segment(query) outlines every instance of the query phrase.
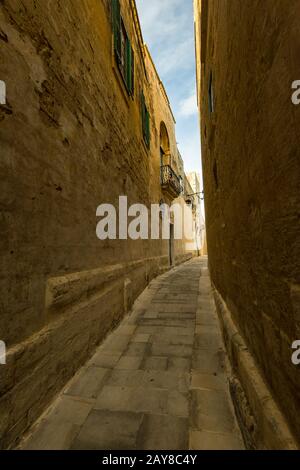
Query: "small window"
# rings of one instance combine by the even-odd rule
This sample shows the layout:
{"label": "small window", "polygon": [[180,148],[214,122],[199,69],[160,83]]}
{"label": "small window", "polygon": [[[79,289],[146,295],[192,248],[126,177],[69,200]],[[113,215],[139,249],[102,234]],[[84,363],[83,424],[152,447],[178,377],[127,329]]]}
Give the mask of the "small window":
{"label": "small window", "polygon": [[213,77],[211,72],[209,82],[208,98],[209,100],[209,109],[210,113],[213,113],[214,111],[214,98],[213,81]]}
{"label": "small window", "polygon": [[125,81],[126,77],[126,63],[127,43],[127,34],[122,20],[121,23],[121,43],[120,58],[119,62],[120,70]]}
{"label": "small window", "polygon": [[134,52],[131,46],[129,38],[127,34],[125,26],[121,16],[120,7],[120,0],[112,0],[112,14],[114,37],[114,47],[115,55],[118,66],[120,72],[126,87],[129,94],[133,96],[134,90]]}
{"label": "small window", "polygon": [[146,105],[144,94],[142,92],[141,97],[141,105],[142,125],[142,131],[144,140],[148,148],[150,148],[150,115],[148,109]]}

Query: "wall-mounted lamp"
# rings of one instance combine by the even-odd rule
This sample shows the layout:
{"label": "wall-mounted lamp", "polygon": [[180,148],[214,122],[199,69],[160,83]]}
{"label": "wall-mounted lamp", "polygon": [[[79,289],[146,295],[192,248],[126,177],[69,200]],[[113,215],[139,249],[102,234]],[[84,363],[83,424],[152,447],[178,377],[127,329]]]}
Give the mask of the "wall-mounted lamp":
{"label": "wall-mounted lamp", "polygon": [[202,192],[198,192],[186,195],[187,198],[197,196],[201,197],[200,198],[200,200],[204,200],[204,191],[200,191]]}

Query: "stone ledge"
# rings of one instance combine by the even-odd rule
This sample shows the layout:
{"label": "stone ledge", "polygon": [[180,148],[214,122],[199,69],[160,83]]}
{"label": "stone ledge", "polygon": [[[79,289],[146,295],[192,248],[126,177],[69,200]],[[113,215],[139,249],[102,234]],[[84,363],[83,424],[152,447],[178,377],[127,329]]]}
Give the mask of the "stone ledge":
{"label": "stone ledge", "polygon": [[[163,266],[164,257],[148,258],[138,260],[128,263],[114,265],[87,271],[72,273],[61,276],[48,278],[46,288],[46,299],[45,304],[47,316],[57,312],[64,311],[75,304],[80,304],[90,300],[94,297],[104,292],[107,286],[124,279],[124,284],[132,272],[140,268],[145,268],[145,273],[144,278],[145,282],[149,282],[149,279],[158,274]],[[155,268],[151,270],[151,264]]]}
{"label": "stone ledge", "polygon": [[213,291],[217,312],[220,320],[223,337],[230,361],[232,369],[232,376],[230,380],[230,388],[237,416],[244,438],[246,444],[249,448],[271,450],[298,450],[299,448],[296,441],[291,432],[284,416],[276,404],[262,375],[252,355],[248,349],[245,342],[232,319],[231,314],[225,302],[213,284]]}
{"label": "stone ledge", "polygon": [[49,279],[47,284],[46,313],[48,320],[41,329],[28,338],[7,350],[7,365],[0,368],[0,449],[12,448],[22,435],[41,414],[47,406],[76,372],[91,356],[97,346],[131,309],[133,304],[152,279],[169,269],[167,256],[142,259],[121,265],[115,265],[102,268]]}

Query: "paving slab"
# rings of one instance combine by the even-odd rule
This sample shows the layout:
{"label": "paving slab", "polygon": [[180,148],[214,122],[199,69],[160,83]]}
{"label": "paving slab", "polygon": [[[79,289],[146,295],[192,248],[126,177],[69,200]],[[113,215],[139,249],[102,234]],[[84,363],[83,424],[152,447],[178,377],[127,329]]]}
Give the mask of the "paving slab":
{"label": "paving slab", "polygon": [[137,356],[141,358],[149,351],[150,351],[150,344],[143,342],[130,342],[124,354],[126,354],[126,356]]}
{"label": "paving slab", "polygon": [[201,258],[189,261],[154,280],[136,301],[133,310],[107,338],[87,363],[66,386],[59,397],[32,429],[20,448],[45,449],[130,450],[138,449],[173,450],[202,449],[241,449],[243,445],[230,399],[225,364],[225,354],[218,321],[213,303],[207,261]]}
{"label": "paving slab", "polygon": [[173,357],[169,357],[168,360],[168,370],[171,371],[180,371],[188,373],[190,373],[191,367],[191,358]]}
{"label": "paving slab", "polygon": [[192,369],[204,374],[211,373],[217,375],[224,372],[224,355],[223,351],[219,351],[204,349],[198,349],[194,351],[192,362]]}
{"label": "paving slab", "polygon": [[31,430],[24,442],[22,448],[25,450],[65,450],[69,448],[79,432],[88,415],[92,409],[92,403],[81,401],[65,396],[61,396],[48,411],[36,424]]}
{"label": "paving slab", "polygon": [[168,414],[168,390],[156,388],[151,388],[144,386],[133,390],[132,392],[130,405],[132,411],[139,412],[150,413],[154,415]]}
{"label": "paving slab", "polygon": [[190,375],[189,374],[176,371],[177,372],[163,371],[145,371],[143,378],[143,383],[145,387],[149,389],[153,388],[159,388],[163,389],[176,390],[184,392],[187,392],[189,388]]}
{"label": "paving slab", "polygon": [[178,335],[168,334],[156,334],[158,335],[153,335],[151,339],[151,342],[156,343],[160,343],[174,345],[187,345],[192,346],[194,343],[194,336],[192,335],[182,335],[176,334]]}
{"label": "paving slab", "polygon": [[204,326],[200,329],[200,333],[195,334],[194,343],[194,348],[197,349],[207,349],[214,350],[214,351],[219,349],[223,347],[223,342],[220,331],[212,330],[210,326],[202,325]]}
{"label": "paving slab", "polygon": [[235,430],[235,422],[233,412],[229,405],[228,396],[225,391],[215,390],[197,390],[195,389],[191,391],[191,428],[194,430],[202,430],[223,433],[233,433]]}
{"label": "paving slab", "polygon": [[137,436],[143,416],[142,414],[127,412],[115,412],[109,411],[93,410],[89,415],[74,442],[71,449],[78,450],[132,450],[136,449]]}
{"label": "paving slab", "polygon": [[189,426],[188,419],[171,416],[148,415],[144,415],[141,427],[138,434],[137,444],[139,449],[150,450],[156,449],[163,450],[180,450],[188,448],[188,432]]}
{"label": "paving slab", "polygon": [[65,394],[85,398],[96,398],[101,389],[103,382],[104,384],[105,379],[109,373],[108,369],[92,366],[87,368],[82,369],[79,374],[77,374],[71,382],[66,388],[64,392]]}
{"label": "paving slab", "polygon": [[192,372],[191,383],[191,389],[214,390],[224,390],[229,387],[227,387],[227,382],[226,377],[225,375],[203,374],[194,371]]}
{"label": "paving slab", "polygon": [[189,418],[189,393],[185,393],[175,390],[171,390],[168,395],[167,409],[167,413],[170,415],[180,417]]}
{"label": "paving slab", "polygon": [[144,375],[146,371],[140,370],[122,370],[114,369],[106,381],[105,385],[117,386],[136,387],[140,386],[143,380]]}
{"label": "paving slab", "polygon": [[190,450],[197,450],[202,451],[217,450],[215,451],[224,450],[244,450],[245,448],[243,443],[241,439],[235,434],[228,434],[216,433],[205,431],[190,431],[190,444],[189,446]]}
{"label": "paving slab", "polygon": [[132,339],[132,342],[141,343],[146,343],[150,341],[151,337],[151,335],[149,334],[135,334]]}
{"label": "paving slab", "polygon": [[151,347],[151,354],[157,356],[165,356],[184,357],[188,358],[191,357],[192,353],[192,346],[184,345],[173,345],[161,343],[153,343]]}
{"label": "paving slab", "polygon": [[142,367],[141,368],[145,370],[155,370],[160,371],[167,370],[168,366],[168,357],[150,356],[149,357],[145,357],[142,363]]}
{"label": "paving slab", "polygon": [[115,411],[130,411],[130,401],[132,393],[132,388],[124,386],[111,386],[107,385],[103,387],[103,388],[94,405],[94,409],[102,410]]}
{"label": "paving slab", "polygon": [[113,369],[120,359],[122,355],[122,353],[110,354],[103,354],[103,350],[100,350],[93,356],[87,364],[89,366],[96,366],[107,369]]}
{"label": "paving slab", "polygon": [[139,356],[122,356],[118,362],[115,367],[115,369],[126,370],[138,370],[140,367],[143,360],[143,356],[141,355]]}

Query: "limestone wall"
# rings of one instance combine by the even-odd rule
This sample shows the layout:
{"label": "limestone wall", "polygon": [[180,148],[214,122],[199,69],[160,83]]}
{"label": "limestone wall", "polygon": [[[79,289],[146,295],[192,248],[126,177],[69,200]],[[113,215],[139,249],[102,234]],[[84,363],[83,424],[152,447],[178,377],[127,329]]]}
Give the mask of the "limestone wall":
{"label": "limestone wall", "polygon": [[[198,80],[201,97],[200,103],[207,233],[210,269],[213,282],[227,305],[259,367],[298,439],[300,435],[300,371],[291,361],[291,345],[300,335],[299,311],[300,271],[299,217],[300,199],[299,131],[300,108],[291,103],[291,83],[299,78],[300,16],[300,2],[285,0],[205,0],[196,2],[201,9],[201,32],[198,26]],[[209,108],[210,81],[212,81],[213,113]]]}
{"label": "limestone wall", "polygon": [[[111,20],[111,2],[107,0],[25,0],[4,0],[0,6],[0,79],[6,82],[8,103],[0,106],[0,218],[1,277],[0,282],[0,339],[6,342],[8,352],[7,365],[0,367],[0,448],[10,446],[38,416],[47,404],[91,353],[95,347],[131,307],[133,301],[155,275],[169,267],[168,241],[98,240],[96,236],[96,208],[102,203],[118,204],[119,195],[128,195],[128,204],[158,202],[163,198],[160,183],[159,120],[170,120],[171,109],[153,100],[153,80],[157,80],[156,76],[146,71],[143,46],[137,20],[134,21],[134,2],[121,0],[122,15],[135,53],[135,85],[133,99],[128,95],[115,61]],[[151,139],[150,150],[143,144],[140,97],[142,89],[151,111]],[[188,259],[184,243],[176,246],[176,262]],[[172,146],[176,146],[175,133],[171,132]],[[156,118],[157,105],[161,116]]]}

